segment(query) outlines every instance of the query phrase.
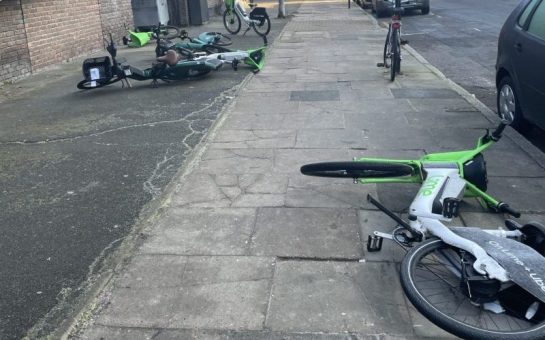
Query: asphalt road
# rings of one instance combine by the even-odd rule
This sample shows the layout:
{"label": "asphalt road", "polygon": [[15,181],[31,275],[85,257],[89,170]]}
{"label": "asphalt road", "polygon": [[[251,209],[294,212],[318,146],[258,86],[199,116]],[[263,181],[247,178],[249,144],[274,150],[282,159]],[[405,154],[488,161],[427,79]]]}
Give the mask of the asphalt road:
{"label": "asphalt road", "polygon": [[[421,15],[419,11],[407,12],[403,17],[403,34],[411,46],[448,77],[474,95],[487,106],[496,112],[495,65],[496,61],[498,36],[504,21],[520,0],[431,0],[431,11],[429,15]],[[527,139],[543,151],[545,151],[545,132],[537,128],[524,135]],[[379,21],[387,23],[390,19],[386,18]]]}
{"label": "asphalt road", "polygon": [[[130,232],[146,204],[158,197],[211,126],[235,89],[250,71],[241,65],[237,73],[227,66],[200,79],[161,85],[152,89],[149,82],[133,82],[134,88],[125,90],[118,84],[90,91],[78,91],[75,86],[81,78],[81,63],[71,63],[32,77],[16,84],[0,88],[0,234],[0,293],[0,339],[19,339],[34,325],[35,335],[44,335],[56,328],[78,298],[88,278],[103,269],[102,261]],[[149,66],[153,60],[153,47],[143,49],[121,50],[117,54],[140,66]],[[245,49],[262,45],[262,40],[251,30],[244,38],[240,35],[233,37],[233,47]],[[269,40],[273,41],[287,21],[273,19]],[[222,23],[215,21],[205,30],[224,31]],[[195,37],[205,27],[193,27],[188,32]],[[295,10],[294,5],[287,5],[288,14]],[[268,10],[272,18],[276,17],[276,10]]]}

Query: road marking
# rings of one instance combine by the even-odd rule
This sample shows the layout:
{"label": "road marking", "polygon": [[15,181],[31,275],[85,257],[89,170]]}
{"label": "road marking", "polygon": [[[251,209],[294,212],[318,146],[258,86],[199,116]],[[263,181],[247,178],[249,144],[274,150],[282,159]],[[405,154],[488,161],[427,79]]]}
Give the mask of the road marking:
{"label": "road marking", "polygon": [[475,30],[481,32],[481,30],[477,28],[472,28]]}

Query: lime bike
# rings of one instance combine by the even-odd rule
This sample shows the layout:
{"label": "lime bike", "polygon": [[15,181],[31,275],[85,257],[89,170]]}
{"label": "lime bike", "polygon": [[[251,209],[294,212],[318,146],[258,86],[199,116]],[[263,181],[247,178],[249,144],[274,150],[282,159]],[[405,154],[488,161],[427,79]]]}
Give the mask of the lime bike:
{"label": "lime bike", "polygon": [[227,31],[232,34],[237,34],[241,28],[241,22],[245,23],[247,27],[243,34],[244,35],[252,28],[259,36],[265,36],[270,32],[271,24],[269,17],[264,7],[258,7],[256,3],[250,2],[249,5],[251,9],[249,13],[244,9],[239,0],[225,0],[225,4],[226,8],[223,14],[223,22]]}
{"label": "lime bike", "polygon": [[266,36],[262,36],[263,42],[263,46],[247,50],[235,50],[227,48],[231,43],[231,39],[220,32],[202,32],[199,36],[194,38],[190,37],[187,32],[183,30],[180,35],[181,42],[176,42],[166,39],[159,40],[156,49],[156,56],[162,56],[169,50],[174,50],[183,54],[187,51],[191,52],[193,56],[205,56],[209,59],[219,59],[233,64],[233,68],[237,69],[239,62],[248,65],[255,73],[259,71],[264,67],[265,59],[265,54],[268,42]]}
{"label": "lime bike", "polygon": [[534,222],[522,225],[511,219],[505,221],[507,229],[489,230],[471,227],[447,227],[444,223],[459,215],[460,203],[464,197],[475,197],[484,206],[519,218],[520,213],[507,204],[487,194],[487,172],[483,152],[501,139],[505,127],[512,121],[512,117],[505,118],[493,132],[488,131],[477,140],[475,148],[468,150],[428,154],[417,160],[400,160],[373,158],[358,158],[350,162],[334,162],[307,164],[300,168],[304,175],[328,177],[352,178],[356,183],[419,183],[421,187],[409,208],[407,222],[369,195],[368,200],[398,224],[392,233],[375,232],[368,237],[367,248],[369,252],[380,251],[384,239],[391,240],[408,251],[402,262],[400,272],[401,285],[409,300],[426,318],[447,331],[465,339],[545,339],[545,226]]}

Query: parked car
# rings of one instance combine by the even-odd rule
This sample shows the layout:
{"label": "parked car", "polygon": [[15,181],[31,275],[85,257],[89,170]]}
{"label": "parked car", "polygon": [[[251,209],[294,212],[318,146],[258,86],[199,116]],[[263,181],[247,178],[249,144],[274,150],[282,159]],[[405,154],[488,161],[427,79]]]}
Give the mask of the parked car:
{"label": "parked car", "polygon": [[[383,17],[388,15],[391,13],[394,6],[395,0],[371,0],[372,10],[376,15],[378,17]],[[423,15],[430,13],[430,0],[401,0],[401,7],[407,10],[420,10]]]}
{"label": "parked car", "polygon": [[510,115],[514,121],[513,126],[520,131],[524,131],[535,125],[545,130],[545,1],[539,0],[523,0],[509,16],[503,26],[499,36],[496,69],[497,105],[499,117]]}

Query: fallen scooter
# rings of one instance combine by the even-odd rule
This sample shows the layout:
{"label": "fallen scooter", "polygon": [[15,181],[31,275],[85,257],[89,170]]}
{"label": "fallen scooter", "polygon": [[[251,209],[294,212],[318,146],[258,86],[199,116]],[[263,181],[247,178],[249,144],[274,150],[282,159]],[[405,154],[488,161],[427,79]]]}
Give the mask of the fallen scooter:
{"label": "fallen scooter", "polygon": [[117,58],[117,49],[111,34],[110,39],[106,48],[110,55],[102,57],[86,59],[83,63],[82,71],[85,79],[78,83],[77,87],[84,90],[100,88],[122,80],[123,86],[133,87],[129,80],[131,79],[139,81],[152,80],[152,86],[158,86],[158,79],[167,82],[186,79],[204,75],[214,70],[218,70],[225,63],[231,63],[235,70],[239,61],[230,62],[213,57],[195,57],[191,51],[180,49],[182,56],[176,51],[171,50],[161,57],[157,58],[158,63],[149,68],[141,69],[128,64],[124,58]]}

